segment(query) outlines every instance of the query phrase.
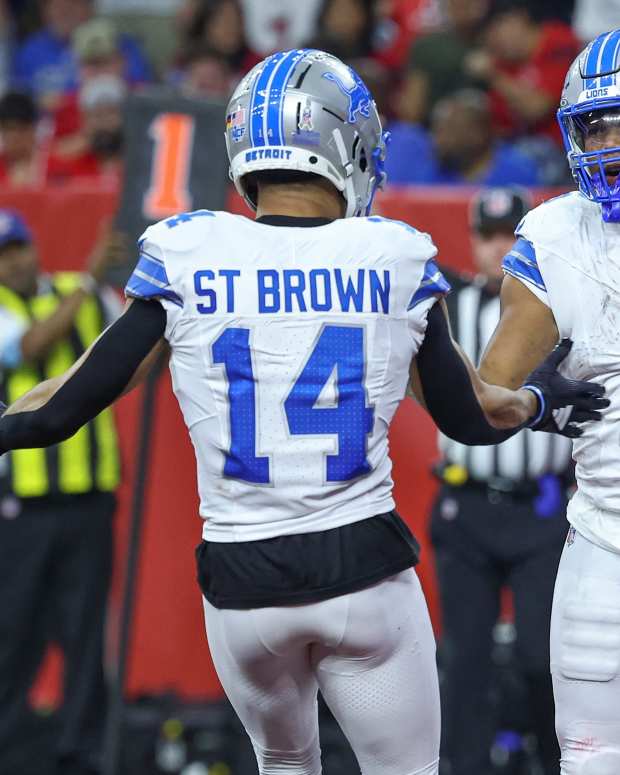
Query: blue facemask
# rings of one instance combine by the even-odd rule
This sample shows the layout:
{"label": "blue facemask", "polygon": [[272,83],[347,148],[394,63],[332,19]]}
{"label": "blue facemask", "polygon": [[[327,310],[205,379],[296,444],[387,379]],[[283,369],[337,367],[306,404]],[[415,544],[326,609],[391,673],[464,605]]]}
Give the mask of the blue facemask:
{"label": "blue facemask", "polygon": [[600,172],[596,172],[592,176],[593,189],[597,192],[598,196],[605,199],[601,203],[603,221],[610,223],[620,223],[620,176],[611,187]]}

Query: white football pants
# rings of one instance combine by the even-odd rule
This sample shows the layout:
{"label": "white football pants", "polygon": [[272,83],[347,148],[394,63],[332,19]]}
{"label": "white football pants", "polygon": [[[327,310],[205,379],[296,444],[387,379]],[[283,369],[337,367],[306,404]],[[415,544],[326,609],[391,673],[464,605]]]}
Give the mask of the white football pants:
{"label": "white football pants", "polygon": [[551,663],[556,709],[556,729],[561,749],[561,775],[620,775],[620,555],[598,547],[571,529],[560,563],[554,597],[551,627]]}
{"label": "white football pants", "polygon": [[246,610],[217,609],[204,601],[208,641],[216,670],[226,693],[251,738],[257,758],[260,775],[319,775],[321,771],[317,708],[317,689],[321,692],[350,743],[364,775],[437,775],[440,732],[440,707],[435,655],[435,642],[424,597],[416,573],[410,568],[367,589],[314,604]]}

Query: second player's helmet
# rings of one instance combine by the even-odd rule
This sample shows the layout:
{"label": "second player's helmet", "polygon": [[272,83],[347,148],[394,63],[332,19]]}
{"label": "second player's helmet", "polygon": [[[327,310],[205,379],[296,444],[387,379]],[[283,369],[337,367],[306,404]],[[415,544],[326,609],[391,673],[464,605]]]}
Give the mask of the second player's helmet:
{"label": "second player's helmet", "polygon": [[[606,221],[620,222],[620,29],[601,35],[591,42],[579,55],[569,69],[564,86],[557,116],[561,128],[569,164],[574,177],[582,193],[602,205],[603,217]],[[586,139],[590,139],[590,148],[586,150]],[[615,138],[612,143],[608,142],[609,137]]]}
{"label": "second player's helmet", "polygon": [[375,104],[369,91],[357,73],[334,56],[317,50],[300,49],[273,54],[254,68],[239,83],[227,107],[226,138],[231,178],[250,206],[255,210],[254,192],[249,189],[246,176],[250,173],[268,170],[292,170],[316,174],[329,180],[342,194],[346,203],[346,217],[368,215],[375,192],[384,182],[385,139]]}

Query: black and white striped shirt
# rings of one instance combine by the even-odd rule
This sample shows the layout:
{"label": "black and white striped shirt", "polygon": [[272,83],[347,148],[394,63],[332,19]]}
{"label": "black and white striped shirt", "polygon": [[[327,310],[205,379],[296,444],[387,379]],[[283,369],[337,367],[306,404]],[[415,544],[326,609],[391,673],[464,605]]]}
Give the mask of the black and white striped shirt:
{"label": "black and white striped shirt", "polygon": [[[517,482],[534,479],[546,473],[564,474],[571,466],[572,441],[558,435],[525,430],[496,446],[468,447],[439,434],[439,448],[446,462],[464,466],[473,480],[485,481],[501,478]],[[478,363],[497,325],[500,315],[500,296],[487,290],[482,277],[469,282],[458,277],[447,275],[454,291],[446,298],[454,336],[474,364]]]}

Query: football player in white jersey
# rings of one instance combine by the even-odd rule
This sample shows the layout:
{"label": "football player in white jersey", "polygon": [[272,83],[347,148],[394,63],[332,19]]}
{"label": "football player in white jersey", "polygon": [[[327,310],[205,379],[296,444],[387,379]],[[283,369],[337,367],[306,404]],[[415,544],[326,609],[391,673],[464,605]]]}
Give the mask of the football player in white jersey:
{"label": "football player in white jersey", "polygon": [[209,645],[222,684],[252,740],[261,774],[319,775],[321,769],[316,706],[318,687],[347,735],[364,775],[435,775],[438,766],[439,706],[434,641],[426,606],[413,566],[417,559],[417,543],[394,510],[386,431],[412,374],[416,392],[446,434],[468,443],[497,443],[527,423],[536,428],[548,425],[554,409],[572,405],[562,431],[573,436],[606,405],[601,386],[565,379],[556,369],[570,349],[566,342],[529,375],[525,389],[509,390],[483,383],[452,340],[440,298],[449,288],[433,261],[436,251],[429,237],[405,224],[368,215],[375,191],[383,181],[384,138],[374,102],[358,74],[333,57],[310,49],[274,54],[251,71],[233,94],[226,121],[232,179],[256,213],[256,221],[222,212],[199,211],[175,216],[147,229],[140,243],[140,259],[126,289],[130,300],[124,315],[67,374],[38,387],[14,403],[0,421],[0,450],[45,445],[66,437],[139,380],[162,341],[170,345],[173,385],[196,451],[204,539],[197,554]]}
{"label": "football player in white jersey", "polygon": [[611,404],[600,423],[588,425],[574,444],[578,489],[568,508],[569,531],[557,577],[551,625],[551,667],[556,705],[556,728],[561,748],[561,775],[610,775],[620,772],[620,424],[620,137],[620,29],[598,36],[577,58],[568,72],[558,113],[569,162],[579,190],[551,200],[529,212],[516,230],[517,242],[505,259],[501,322],[480,366],[482,378],[508,387],[518,385],[529,367],[548,352],[559,336],[572,338],[574,345],[561,370],[575,379],[595,379],[605,385]]}

